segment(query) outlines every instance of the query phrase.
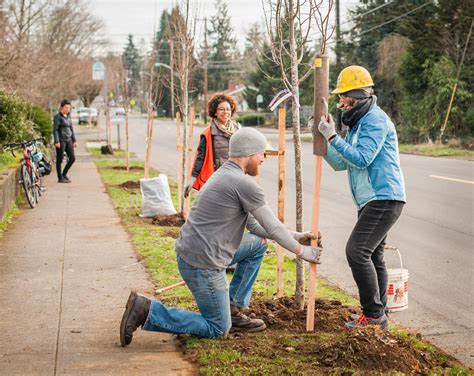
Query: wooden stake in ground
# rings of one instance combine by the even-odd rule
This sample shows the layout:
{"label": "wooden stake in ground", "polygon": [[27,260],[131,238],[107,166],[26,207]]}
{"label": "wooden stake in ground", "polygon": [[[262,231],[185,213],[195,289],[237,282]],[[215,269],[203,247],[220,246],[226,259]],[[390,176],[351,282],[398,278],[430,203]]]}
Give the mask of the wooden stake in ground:
{"label": "wooden stake in ground", "polygon": [[[317,55],[314,62],[314,115],[313,138],[313,153],[315,157],[315,171],[314,188],[311,232],[317,236],[319,229],[319,218],[320,194],[322,171],[322,158],[327,152],[327,142],[323,135],[318,131],[318,125],[322,115],[327,115],[327,100],[329,93],[329,60],[327,55]],[[316,290],[317,264],[310,262],[310,271],[308,289],[307,318],[306,325],[306,331],[314,331],[314,317]],[[313,239],[310,244],[317,247],[317,239]]]}
{"label": "wooden stake in ground", "polygon": [[[284,191],[285,183],[285,130],[286,126],[285,122],[286,116],[286,109],[279,109],[279,116],[278,120],[279,130],[278,164],[278,217],[281,222],[284,223],[284,199],[285,189]],[[284,291],[284,249],[278,245],[277,250],[277,285],[276,298],[282,298]]]}
{"label": "wooden stake in ground", "polygon": [[[188,154],[187,167],[187,172],[188,180],[191,176],[192,169],[193,163],[192,155],[193,147],[192,149],[193,135],[193,130],[195,118],[194,106],[190,106],[189,123],[189,131],[187,147]],[[190,209],[190,196],[189,194],[185,201],[185,205],[183,214],[185,219],[186,219],[189,213]]]}
{"label": "wooden stake in ground", "polygon": [[153,129],[155,112],[152,108],[149,114],[147,133],[146,148],[145,170],[145,172],[144,176],[147,180],[149,177],[150,161],[151,151],[152,141]]}
{"label": "wooden stake in ground", "polygon": [[178,208],[182,208],[182,197],[183,189],[182,184],[183,186],[182,175],[181,150],[182,149],[181,140],[181,117],[180,112],[176,112],[176,127],[177,135],[176,133],[177,141],[177,148],[178,162],[177,166],[178,182]]}

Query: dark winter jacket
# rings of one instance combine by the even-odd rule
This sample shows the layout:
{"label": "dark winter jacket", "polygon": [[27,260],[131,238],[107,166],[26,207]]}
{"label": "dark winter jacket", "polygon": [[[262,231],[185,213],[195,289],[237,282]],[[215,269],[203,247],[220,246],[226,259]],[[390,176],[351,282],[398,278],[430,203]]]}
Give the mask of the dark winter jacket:
{"label": "dark winter jacket", "polygon": [[76,142],[76,140],[72,123],[72,120],[70,115],[66,117],[60,111],[55,115],[54,120],[53,127],[54,143],[60,143],[60,141],[71,141]]}

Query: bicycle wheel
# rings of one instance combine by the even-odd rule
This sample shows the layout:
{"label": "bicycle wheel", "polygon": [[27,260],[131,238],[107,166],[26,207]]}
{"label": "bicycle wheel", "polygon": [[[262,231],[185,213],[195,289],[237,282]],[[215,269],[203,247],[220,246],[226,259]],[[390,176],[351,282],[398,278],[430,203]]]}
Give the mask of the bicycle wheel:
{"label": "bicycle wheel", "polygon": [[21,167],[21,173],[22,183],[25,193],[27,201],[31,208],[35,208],[37,201],[37,196],[36,198],[35,188],[32,181],[31,176],[26,166],[27,165],[22,164]]}
{"label": "bicycle wheel", "polygon": [[39,201],[39,197],[41,196],[40,189],[40,181],[38,178],[38,172],[35,164],[33,162],[31,165],[30,171],[32,184],[33,190],[35,196],[36,202],[37,204]]}

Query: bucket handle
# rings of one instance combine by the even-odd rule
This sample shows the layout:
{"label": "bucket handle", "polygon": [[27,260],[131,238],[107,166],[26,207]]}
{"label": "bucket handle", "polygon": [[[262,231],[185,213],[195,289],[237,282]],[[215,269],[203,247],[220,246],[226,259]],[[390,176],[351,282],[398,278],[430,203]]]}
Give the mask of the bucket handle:
{"label": "bucket handle", "polygon": [[384,250],[394,250],[398,253],[400,264],[400,269],[403,269],[403,265],[401,253],[400,253],[398,248],[394,246],[385,245],[384,248]]}

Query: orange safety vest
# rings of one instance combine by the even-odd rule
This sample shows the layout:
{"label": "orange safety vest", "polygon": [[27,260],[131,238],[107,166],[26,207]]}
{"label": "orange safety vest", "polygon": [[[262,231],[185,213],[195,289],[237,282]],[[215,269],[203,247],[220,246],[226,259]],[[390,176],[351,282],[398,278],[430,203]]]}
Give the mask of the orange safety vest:
{"label": "orange safety vest", "polygon": [[[201,134],[201,136],[204,136],[206,140],[206,149],[202,168],[193,185],[194,189],[199,191],[214,172],[215,172],[214,167],[214,160],[212,142],[211,130],[211,126],[208,126]],[[197,150],[195,156],[193,165],[195,164],[197,157],[198,152]]]}

